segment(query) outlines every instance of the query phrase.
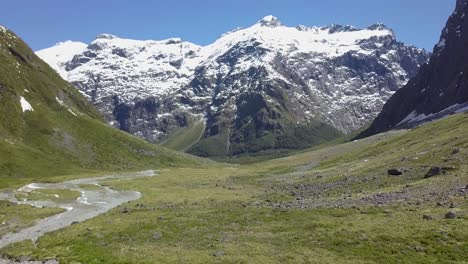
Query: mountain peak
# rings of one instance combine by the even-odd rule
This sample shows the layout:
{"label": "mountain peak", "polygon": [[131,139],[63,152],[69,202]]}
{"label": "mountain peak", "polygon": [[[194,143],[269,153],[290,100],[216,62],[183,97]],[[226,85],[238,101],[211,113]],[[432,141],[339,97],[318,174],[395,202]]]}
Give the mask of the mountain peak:
{"label": "mountain peak", "polygon": [[321,28],[324,29],[328,29],[329,33],[334,34],[332,33],[344,32],[348,32],[359,31],[359,29],[354,27],[354,26],[349,25],[345,25],[334,24]]}
{"label": "mountain peak", "polygon": [[111,34],[105,33],[101,34],[100,34],[95,38],[98,39],[114,39],[119,37],[116,36]]}
{"label": "mountain peak", "polygon": [[366,29],[373,30],[389,30],[391,29],[384,24],[382,23],[376,23],[371,25]]}
{"label": "mountain peak", "polygon": [[270,27],[275,27],[282,26],[282,24],[280,20],[276,17],[271,15],[267,15],[269,16],[266,16],[259,21],[258,22],[261,26]]}

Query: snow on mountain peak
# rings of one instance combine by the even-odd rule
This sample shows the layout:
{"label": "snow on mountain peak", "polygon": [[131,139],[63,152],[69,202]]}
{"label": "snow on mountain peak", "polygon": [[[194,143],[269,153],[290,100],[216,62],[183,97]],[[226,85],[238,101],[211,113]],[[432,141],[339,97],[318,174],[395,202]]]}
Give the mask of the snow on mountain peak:
{"label": "snow on mountain peak", "polygon": [[327,31],[331,34],[342,32],[347,32],[360,31],[360,29],[350,25],[345,25],[334,24],[321,28],[324,30],[329,30]]}
{"label": "snow on mountain peak", "polygon": [[[175,38],[163,40],[136,40],[120,38],[109,34],[102,34],[88,46],[78,50],[72,55],[65,46],[56,46],[36,53],[72,83],[95,104],[109,122],[118,125],[139,136],[155,141],[182,122],[178,115],[216,116],[216,112],[230,109],[242,93],[256,91],[262,87],[273,86],[279,89],[285,85],[301,120],[312,118],[322,119],[344,132],[357,128],[374,117],[390,94],[410,78],[419,65],[425,62],[426,56],[425,51],[406,46],[396,41],[392,31],[382,24],[377,24],[365,29],[359,29],[352,26],[333,25],[325,27],[285,26],[274,16],[267,16],[254,25],[226,33],[209,45],[201,46]],[[117,105],[130,105],[136,115],[125,120],[119,119]],[[410,57],[412,61],[403,63],[402,58]],[[381,76],[377,75],[374,69],[379,69]],[[63,47],[63,51],[53,50]],[[275,101],[266,95],[267,100]]]}
{"label": "snow on mountain peak", "polygon": [[269,16],[266,16],[257,23],[261,25],[261,26],[270,27],[275,27],[282,26],[282,24],[280,20],[276,17],[272,15],[267,15]]}
{"label": "snow on mountain peak", "polygon": [[[278,54],[285,56],[295,56],[299,54],[320,54],[328,58],[334,58],[351,51],[364,54],[371,52],[361,46],[361,41],[376,37],[384,37],[391,34],[390,30],[385,29],[379,24],[372,29],[358,29],[352,26],[333,25],[326,27],[308,27],[304,26],[292,27],[283,26],[277,17],[269,15],[250,27],[229,32],[223,35],[212,44],[202,47],[178,38],[172,38],[164,40],[137,40],[121,38],[111,34],[101,34],[92,42],[88,46],[83,43],[71,41],[60,43],[51,48],[39,51],[36,53],[47,62],[64,78],[73,82],[92,80],[89,76],[99,75],[102,81],[111,80],[119,85],[113,84],[100,96],[105,96],[109,93],[125,93],[123,100],[128,102],[138,98],[164,94],[188,84],[197,67],[211,65],[211,69],[221,74],[226,69],[222,67],[216,70],[216,61],[234,47],[239,46],[247,47],[253,45],[266,50],[262,56],[249,58],[245,57],[245,63],[234,67],[235,72],[242,71],[251,64],[260,65],[269,65]],[[130,72],[140,81],[135,81],[126,76]]]}
{"label": "snow on mountain peak", "polygon": [[98,39],[112,39],[119,38],[115,35],[110,34],[106,33],[102,33],[104,34],[100,34],[95,38]]}
{"label": "snow on mountain peak", "polygon": [[373,30],[392,30],[384,24],[382,23],[376,23],[371,25],[366,29]]}
{"label": "snow on mountain peak", "polygon": [[73,59],[74,56],[81,53],[86,50],[88,45],[84,43],[75,41],[67,40],[69,41],[60,42],[49,48],[38,51],[37,54],[40,57],[45,61],[55,70],[61,75],[63,76],[66,74],[65,67],[65,63]]}

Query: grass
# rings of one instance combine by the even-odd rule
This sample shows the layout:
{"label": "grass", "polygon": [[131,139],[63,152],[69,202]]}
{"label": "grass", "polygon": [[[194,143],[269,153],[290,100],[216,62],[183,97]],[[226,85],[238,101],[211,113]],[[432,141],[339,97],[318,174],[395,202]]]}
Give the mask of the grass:
{"label": "grass", "polygon": [[3,235],[9,232],[14,232],[22,229],[29,226],[33,225],[35,220],[38,219],[43,218],[63,212],[64,210],[60,208],[35,208],[31,206],[27,205],[16,205],[6,201],[0,201],[0,235]]}
{"label": "grass", "polygon": [[[125,204],[93,219],[43,236],[36,245],[24,242],[1,249],[0,253],[11,256],[28,255],[38,259],[56,258],[65,263],[306,263],[465,263],[467,258],[468,238],[468,203],[464,197],[451,190],[462,190],[468,182],[468,135],[462,132],[468,129],[468,114],[455,116],[408,131],[402,131],[338,145],[329,146],[277,159],[247,165],[219,164],[195,168],[169,168],[160,170],[158,176],[127,181],[109,181],[105,183],[116,189],[140,191],[143,195],[140,200]],[[391,194],[400,192],[412,194],[408,199],[380,205],[362,204],[355,206],[334,206],[333,201],[346,205],[343,201],[381,194]],[[300,193],[308,203],[324,202],[322,207],[275,206],[289,204],[294,205],[298,185],[321,186],[319,198],[313,193]],[[426,166],[436,165],[457,167],[447,174],[425,179]],[[386,169],[390,167],[406,167],[411,171],[400,177],[387,176]],[[458,214],[458,219],[445,219],[444,215],[450,210]],[[423,220],[423,215],[432,216],[432,220]],[[129,213],[121,213],[125,206]]]}
{"label": "grass", "polygon": [[203,134],[205,129],[205,125],[204,121],[195,121],[190,124],[187,128],[182,128],[175,132],[167,139],[161,143],[161,145],[170,149],[181,151],[186,151],[191,148],[195,144],[196,144]]}

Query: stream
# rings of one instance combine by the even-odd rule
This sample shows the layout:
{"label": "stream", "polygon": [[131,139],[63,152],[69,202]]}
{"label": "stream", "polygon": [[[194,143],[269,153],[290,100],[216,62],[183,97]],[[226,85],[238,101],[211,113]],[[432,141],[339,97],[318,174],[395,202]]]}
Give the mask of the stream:
{"label": "stream", "polygon": [[[86,178],[67,181],[60,183],[31,183],[17,190],[23,192],[29,192],[40,189],[55,189],[76,191],[81,193],[81,196],[74,201],[70,202],[38,201],[18,200],[13,193],[0,193],[0,200],[6,200],[16,204],[25,204],[37,207],[47,207],[54,208],[59,207],[65,209],[65,212],[42,219],[36,221],[33,226],[22,229],[17,232],[8,233],[0,238],[0,249],[14,243],[26,240],[32,240],[34,243],[38,238],[46,233],[58,230],[65,227],[90,219],[108,211],[126,202],[136,200],[141,197],[141,193],[133,191],[118,191],[99,184],[105,180],[124,180],[154,176],[155,172],[151,170],[136,173],[113,175],[91,178]],[[82,189],[81,185],[92,185],[97,186],[95,190]]]}

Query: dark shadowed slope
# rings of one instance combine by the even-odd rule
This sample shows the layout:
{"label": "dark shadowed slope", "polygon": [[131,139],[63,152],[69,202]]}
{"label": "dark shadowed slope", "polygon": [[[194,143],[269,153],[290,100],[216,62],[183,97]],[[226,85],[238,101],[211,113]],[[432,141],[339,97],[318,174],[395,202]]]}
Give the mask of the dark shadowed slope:
{"label": "dark shadowed slope", "polygon": [[458,0],[456,4],[456,8],[453,14],[449,19],[445,28],[442,33],[440,41],[434,48],[433,54],[428,65],[423,66],[418,75],[391,97],[369,129],[360,134],[359,137],[363,137],[378,133],[400,126],[411,126],[416,125],[424,121],[429,121],[442,116],[456,112],[467,110],[468,100],[468,16],[468,0]]}

